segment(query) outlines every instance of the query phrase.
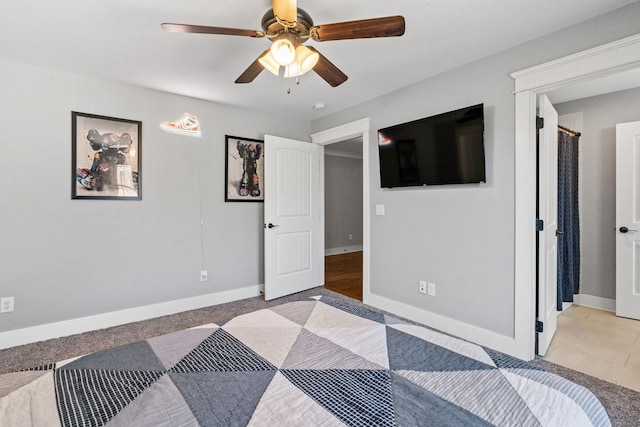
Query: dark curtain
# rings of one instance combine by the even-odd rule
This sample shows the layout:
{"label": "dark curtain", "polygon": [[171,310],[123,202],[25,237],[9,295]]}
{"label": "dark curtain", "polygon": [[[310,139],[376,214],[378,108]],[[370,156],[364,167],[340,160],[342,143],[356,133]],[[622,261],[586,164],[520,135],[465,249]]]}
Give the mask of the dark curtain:
{"label": "dark curtain", "polygon": [[558,229],[563,233],[558,236],[558,282],[557,309],[562,311],[562,302],[573,302],[573,295],[579,293],[580,277],[580,234],[578,188],[578,143],[580,134],[560,128],[558,134]]}

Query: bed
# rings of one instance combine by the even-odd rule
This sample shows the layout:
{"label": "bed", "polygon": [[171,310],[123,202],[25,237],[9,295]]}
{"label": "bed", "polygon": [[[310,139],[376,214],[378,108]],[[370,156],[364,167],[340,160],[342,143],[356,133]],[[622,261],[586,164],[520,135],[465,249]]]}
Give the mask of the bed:
{"label": "bed", "polygon": [[238,316],[223,324],[208,324],[33,369],[0,375],[0,425],[9,426],[345,426],[610,426],[610,421],[603,407],[590,391],[561,377],[509,356],[388,316],[363,305],[325,296],[283,304]]}

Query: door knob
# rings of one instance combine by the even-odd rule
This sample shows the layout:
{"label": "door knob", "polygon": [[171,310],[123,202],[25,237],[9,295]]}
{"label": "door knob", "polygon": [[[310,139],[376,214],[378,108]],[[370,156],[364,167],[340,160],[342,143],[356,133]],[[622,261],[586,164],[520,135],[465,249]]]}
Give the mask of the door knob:
{"label": "door knob", "polygon": [[564,231],[562,230],[556,230],[555,235],[558,236],[563,235],[564,233]]}
{"label": "door knob", "polygon": [[275,225],[271,223],[270,223],[266,226],[270,229],[274,228],[279,227],[279,225]]}
{"label": "door knob", "polygon": [[631,229],[626,228],[628,227],[622,226],[624,227],[620,227],[619,230],[622,233],[632,232],[636,232],[639,230]]}

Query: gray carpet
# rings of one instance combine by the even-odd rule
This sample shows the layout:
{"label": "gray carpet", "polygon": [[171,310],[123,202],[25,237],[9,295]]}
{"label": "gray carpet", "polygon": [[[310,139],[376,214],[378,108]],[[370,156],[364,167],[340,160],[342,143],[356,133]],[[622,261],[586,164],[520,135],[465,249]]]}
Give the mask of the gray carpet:
{"label": "gray carpet", "polygon": [[588,375],[570,369],[538,358],[534,363],[551,372],[555,373],[576,383],[584,386],[593,392],[601,402],[609,415],[613,426],[640,427],[640,393]]}
{"label": "gray carpet", "polygon": [[[241,314],[317,295],[327,295],[352,301],[354,300],[323,288],[317,288],[268,302],[261,297],[253,298],[190,311],[177,314],[57,339],[0,350],[0,374],[39,366],[101,350],[208,323],[221,323]],[[588,388],[598,397],[607,411],[614,426],[640,427],[640,393],[540,359],[532,362],[548,370]]]}

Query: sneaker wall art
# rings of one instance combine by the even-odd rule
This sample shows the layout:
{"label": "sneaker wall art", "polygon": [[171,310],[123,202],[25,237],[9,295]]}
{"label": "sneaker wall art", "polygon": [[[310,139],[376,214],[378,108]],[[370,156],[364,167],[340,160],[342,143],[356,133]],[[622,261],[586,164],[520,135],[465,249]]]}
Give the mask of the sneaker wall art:
{"label": "sneaker wall art", "polygon": [[225,135],[226,148],[225,179],[225,202],[264,202],[263,184],[264,180],[264,151],[263,149],[264,141]]}
{"label": "sneaker wall art", "polygon": [[77,112],[72,112],[72,199],[141,200],[141,121],[102,116]]}
{"label": "sneaker wall art", "polygon": [[160,128],[164,131],[180,135],[186,136],[197,137],[201,137],[201,133],[200,126],[199,122],[196,116],[188,113],[184,113],[181,118],[173,122],[165,121],[160,122]]}

